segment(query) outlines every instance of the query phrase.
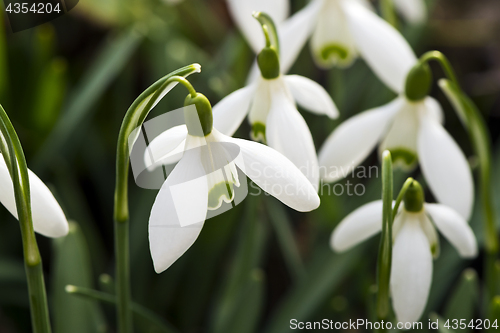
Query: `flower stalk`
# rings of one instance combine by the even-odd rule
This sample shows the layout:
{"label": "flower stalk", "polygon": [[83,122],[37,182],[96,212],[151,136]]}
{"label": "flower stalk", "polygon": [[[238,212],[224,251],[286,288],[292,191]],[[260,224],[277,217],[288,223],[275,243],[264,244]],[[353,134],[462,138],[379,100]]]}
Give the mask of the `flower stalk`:
{"label": "flower stalk", "polygon": [[378,290],[376,304],[377,314],[380,320],[384,320],[388,317],[390,309],[389,295],[392,254],[392,223],[393,219],[392,215],[393,187],[392,158],[390,152],[386,150],[383,154],[382,161],[382,194],[383,208],[382,233],[379,250],[377,268],[377,276]]}
{"label": "flower stalk", "polygon": [[27,166],[23,150],[18,137],[3,107],[0,104],[0,130],[3,137],[1,141],[0,148],[2,156],[5,160],[12,179],[18,216],[20,224],[22,239],[25,268],[27,277],[30,304],[32,327],[34,333],[50,333],[51,331],[48,306],[41,258],[35,236],[32,218],[30,189]]}
{"label": "flower stalk", "polygon": [[[179,77],[184,77],[196,72],[200,72],[200,65],[196,64],[192,64],[172,72],[160,79],[144,91],[132,104],[127,111],[123,120],[118,139],[116,165],[116,180],[114,200],[114,215],[116,270],[116,294],[118,333],[125,333],[132,332],[133,325],[131,311],[131,299],[129,253],[129,218],[128,195],[129,149],[129,137],[136,128],[142,125],[150,111],[164,96],[168,92],[179,82],[188,87]],[[196,94],[193,88],[192,91],[188,88],[191,94]]]}
{"label": "flower stalk", "polygon": [[479,160],[479,189],[484,217],[484,226],[486,241],[486,249],[488,253],[493,254],[498,253],[499,247],[495,225],[496,217],[495,217],[491,185],[491,167],[492,163],[490,139],[485,121],[474,103],[462,90],[452,67],[448,59],[440,51],[431,51],[424,54],[419,60],[419,64],[423,64],[433,60],[437,61],[443,69],[448,79],[443,79],[438,83],[452,104],[460,119],[468,132],[474,151]]}

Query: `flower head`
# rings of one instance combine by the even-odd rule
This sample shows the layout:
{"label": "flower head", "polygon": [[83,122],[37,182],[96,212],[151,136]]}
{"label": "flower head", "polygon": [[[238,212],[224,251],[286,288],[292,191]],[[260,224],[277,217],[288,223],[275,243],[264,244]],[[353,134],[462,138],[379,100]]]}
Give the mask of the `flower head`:
{"label": "flower head", "polygon": [[[328,94],[321,85],[307,78],[296,75],[282,75],[279,71],[281,60],[272,57],[272,53],[277,54],[277,49],[270,46],[267,27],[263,26],[267,41],[267,45],[259,54],[258,62],[261,73],[249,85],[230,94],[214,107],[214,126],[225,135],[233,135],[247,114],[252,128],[251,135],[253,139],[264,142],[284,155],[294,163],[307,177],[316,189],[318,188],[319,180],[318,165],[316,151],[311,133],[305,121],[297,109],[296,103],[313,113],[335,118],[338,116],[338,110]],[[279,66],[277,71],[273,71],[272,64]],[[266,63],[262,58],[271,59]]]}
{"label": "flower head", "polygon": [[150,215],[149,228],[150,247],[155,269],[159,273],[166,269],[186,251],[197,238],[210,211],[219,209],[224,203],[232,203],[236,200],[235,191],[242,183],[241,174],[245,175],[266,192],[272,195],[293,209],[300,211],[309,211],[319,207],[319,198],[314,188],[303,174],[285,157],[275,150],[259,143],[229,137],[219,132],[212,124],[212,117],[210,104],[204,96],[198,93],[195,97],[187,97],[184,112],[186,124],[174,127],[162,133],[151,142],[145,154],[145,162],[148,167],[179,161],[164,183],[157,196]]}
{"label": "flower head", "polygon": [[[477,254],[477,243],[473,232],[465,219],[453,209],[445,205],[424,203],[424,198],[422,189],[418,183],[414,181],[405,194],[404,203],[400,207],[393,224],[393,237],[392,264],[390,282],[394,310],[399,322],[417,322],[425,309],[432,279],[432,259],[439,255],[439,239],[435,228],[456,248],[460,256],[464,258],[474,258]],[[377,201],[366,204],[354,211],[341,221],[332,234],[331,245],[335,251],[344,251],[379,232],[382,227],[382,201]]]}

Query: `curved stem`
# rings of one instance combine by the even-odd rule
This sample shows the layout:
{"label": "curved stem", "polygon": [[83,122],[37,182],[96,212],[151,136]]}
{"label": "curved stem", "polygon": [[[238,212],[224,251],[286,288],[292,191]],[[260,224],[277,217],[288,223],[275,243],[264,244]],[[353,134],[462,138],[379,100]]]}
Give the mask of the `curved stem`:
{"label": "curved stem", "polygon": [[253,17],[257,19],[261,25],[264,31],[267,40],[269,38],[269,43],[273,46],[275,47],[279,55],[280,46],[279,39],[276,26],[275,26],[274,22],[271,17],[267,14],[262,12],[253,12]]}
{"label": "curved stem", "polygon": [[440,51],[431,51],[424,54],[419,61],[422,63],[434,60],[440,64],[449,80],[440,80],[439,84],[447,96],[468,132],[474,151],[478,158],[480,163],[480,167],[479,178],[480,176],[479,188],[484,216],[484,226],[486,241],[486,250],[490,253],[494,254],[498,253],[499,247],[495,223],[496,221],[491,185],[491,167],[492,163],[490,138],[485,121],[475,104],[472,101],[462,90],[452,67],[448,59]]}
{"label": "curved stem", "polygon": [[392,213],[392,219],[391,223],[393,223],[399,209],[400,204],[403,199],[406,192],[410,185],[413,183],[414,179],[411,177],[409,177],[405,182],[402,187],[399,193],[395,202],[394,207]]}
{"label": "curved stem", "polygon": [[182,68],[171,73],[165,76],[156,82],[143,92],[132,104],[127,111],[123,120],[118,139],[116,163],[116,182],[114,200],[115,255],[116,257],[116,288],[118,332],[121,333],[131,332],[133,326],[131,312],[131,300],[129,254],[129,218],[128,195],[129,149],[129,137],[137,127],[141,126],[152,108],[163,98],[165,94],[179,82],[187,87],[191,94],[196,93],[189,83],[184,77],[196,72],[200,72],[200,67],[197,63]]}
{"label": "curved stem", "polygon": [[25,268],[27,276],[31,315],[33,332],[38,333],[50,333],[51,329],[49,315],[41,258],[35,236],[32,219],[30,189],[28,171],[24,154],[18,137],[3,107],[0,104],[0,129],[3,139],[0,148],[9,170],[10,175],[12,179],[18,216],[22,237]]}

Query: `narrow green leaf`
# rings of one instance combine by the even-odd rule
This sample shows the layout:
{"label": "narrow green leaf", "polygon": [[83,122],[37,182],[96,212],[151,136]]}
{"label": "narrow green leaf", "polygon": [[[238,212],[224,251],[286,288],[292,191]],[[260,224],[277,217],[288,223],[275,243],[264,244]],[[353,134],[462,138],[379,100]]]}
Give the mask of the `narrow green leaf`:
{"label": "narrow green leaf", "polygon": [[142,37],[134,27],[104,45],[99,54],[80,82],[69,96],[67,105],[64,108],[62,115],[51,134],[47,139],[35,159],[34,163],[37,168],[43,168],[58,153],[63,149],[71,147],[72,140],[68,140],[85,118],[86,120],[96,111],[95,104],[100,97],[106,92],[106,89],[126,64],[129,59],[137,47]]}
{"label": "narrow green leaf", "polygon": [[[131,304],[132,312],[145,321],[149,323],[151,332],[173,333],[177,333],[177,331],[162,319],[148,309],[138,304],[132,302]],[[115,305],[116,303],[116,296],[111,294],[87,288],[71,285],[67,285],[64,290],[70,295],[75,295],[87,300],[99,301]]]}
{"label": "narrow green leaf", "polygon": [[451,329],[449,329],[445,327],[446,321],[441,317],[435,313],[431,313],[430,316],[430,318],[432,322],[436,322],[437,320],[438,326],[438,332],[441,333],[455,333],[455,331]]}
{"label": "narrow green leaf", "polygon": [[304,267],[302,261],[296,242],[291,225],[291,221],[288,217],[284,208],[283,205],[275,200],[267,200],[266,203],[267,209],[270,219],[272,225],[276,234],[279,244],[290,274],[295,281],[296,281],[305,276]]}
{"label": "narrow green leaf", "polygon": [[[479,298],[480,294],[478,278],[475,270],[469,268],[464,271],[451,297],[448,301],[444,314],[444,317],[448,319],[457,319],[459,320],[464,319],[468,324],[475,316],[479,303]],[[470,332],[471,328],[468,327],[460,331],[465,332]]]}
{"label": "narrow green leaf", "polygon": [[285,297],[276,311],[273,315],[264,333],[288,333],[290,330],[290,321],[292,318],[301,321],[307,320],[314,312],[331,294],[349,274],[358,262],[362,260],[364,246],[362,245],[345,253],[335,255],[329,247],[322,248],[314,257],[313,261],[307,269],[308,273],[307,277],[300,281]]}
{"label": "narrow green leaf", "polygon": [[81,333],[106,332],[106,326],[103,315],[96,301],[75,298],[65,292],[65,286],[69,284],[77,284],[88,288],[92,288],[92,275],[90,258],[86,240],[78,225],[74,222],[70,222],[68,236],[53,240],[54,250],[53,283],[52,284],[53,295],[52,299],[53,303],[54,333],[64,333],[68,332]]}
{"label": "narrow green leaf", "polygon": [[499,323],[500,325],[500,296],[495,296],[491,302],[489,309],[489,317],[491,321],[492,325],[495,320],[496,320],[498,325]]}

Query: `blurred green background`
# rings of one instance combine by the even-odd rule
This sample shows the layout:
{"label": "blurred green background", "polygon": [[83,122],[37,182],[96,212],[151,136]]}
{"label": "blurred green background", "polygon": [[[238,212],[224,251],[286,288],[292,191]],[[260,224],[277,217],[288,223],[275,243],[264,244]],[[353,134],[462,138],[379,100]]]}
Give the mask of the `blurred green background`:
{"label": "blurred green background", "polygon": [[[11,33],[6,22],[0,24],[0,101],[11,118],[23,145],[29,166],[49,186],[72,223],[70,234],[63,239],[52,240],[37,235],[43,258],[54,333],[113,332],[115,323],[113,306],[86,300],[65,293],[64,286],[70,284],[112,291],[113,277],[113,225],[112,221],[116,142],[121,121],[128,107],[141,92],[160,77],[182,66],[195,62],[202,64],[202,73],[191,76],[190,81],[215,104],[229,93],[243,86],[255,56],[234,25],[223,0],[186,0],[182,1],[138,0],[81,0],[76,8],[68,14],[54,21],[23,32]],[[134,301],[159,315],[172,332],[246,333],[255,332],[276,333],[289,332],[289,320],[310,321],[326,318],[338,321],[361,318],[375,320],[372,309],[378,236],[343,254],[334,254],[329,247],[329,237],[336,224],[347,214],[364,203],[380,198],[380,178],[364,179],[347,178],[339,183],[363,183],[367,188],[364,196],[323,195],[320,209],[301,215],[268,196],[250,196],[233,210],[208,221],[194,246],[164,273],[157,275],[154,271],[149,251],[147,222],[156,191],[141,189],[130,180],[132,293]],[[449,57],[465,90],[479,106],[490,126],[495,159],[494,176],[497,213],[500,217],[500,147],[497,142],[500,131],[500,3],[496,0],[437,0],[428,2],[431,17],[425,26],[413,27],[400,20],[400,29],[419,55],[435,48]],[[316,80],[330,92],[342,115],[335,121],[303,112],[318,149],[331,131],[342,121],[357,113],[390,101],[395,96],[374,75],[361,59],[349,69],[317,70],[307,45],[290,71]],[[484,254],[473,261],[462,261],[447,241],[441,240],[441,255],[434,264],[434,278],[427,309],[421,321],[426,323],[430,313],[435,312],[444,318],[485,318],[488,314],[481,297],[484,287],[482,278]],[[30,332],[29,306],[19,226],[6,209],[0,206],[0,333]],[[472,152],[466,133],[444,96],[435,84],[431,95],[440,101],[446,113],[446,127],[469,157]],[[183,89],[175,89],[155,108],[150,117],[181,107],[186,94]],[[135,321],[137,332],[164,332],[138,316]],[[470,224],[482,244],[481,216],[476,212]],[[396,192],[408,175],[398,171],[395,176]],[[249,126],[245,122],[235,136],[249,138]],[[293,0],[292,13],[302,8],[307,1]],[[375,151],[363,165],[378,165]],[[441,76],[437,65],[433,70],[435,77]],[[420,180],[419,170],[409,174]]]}

